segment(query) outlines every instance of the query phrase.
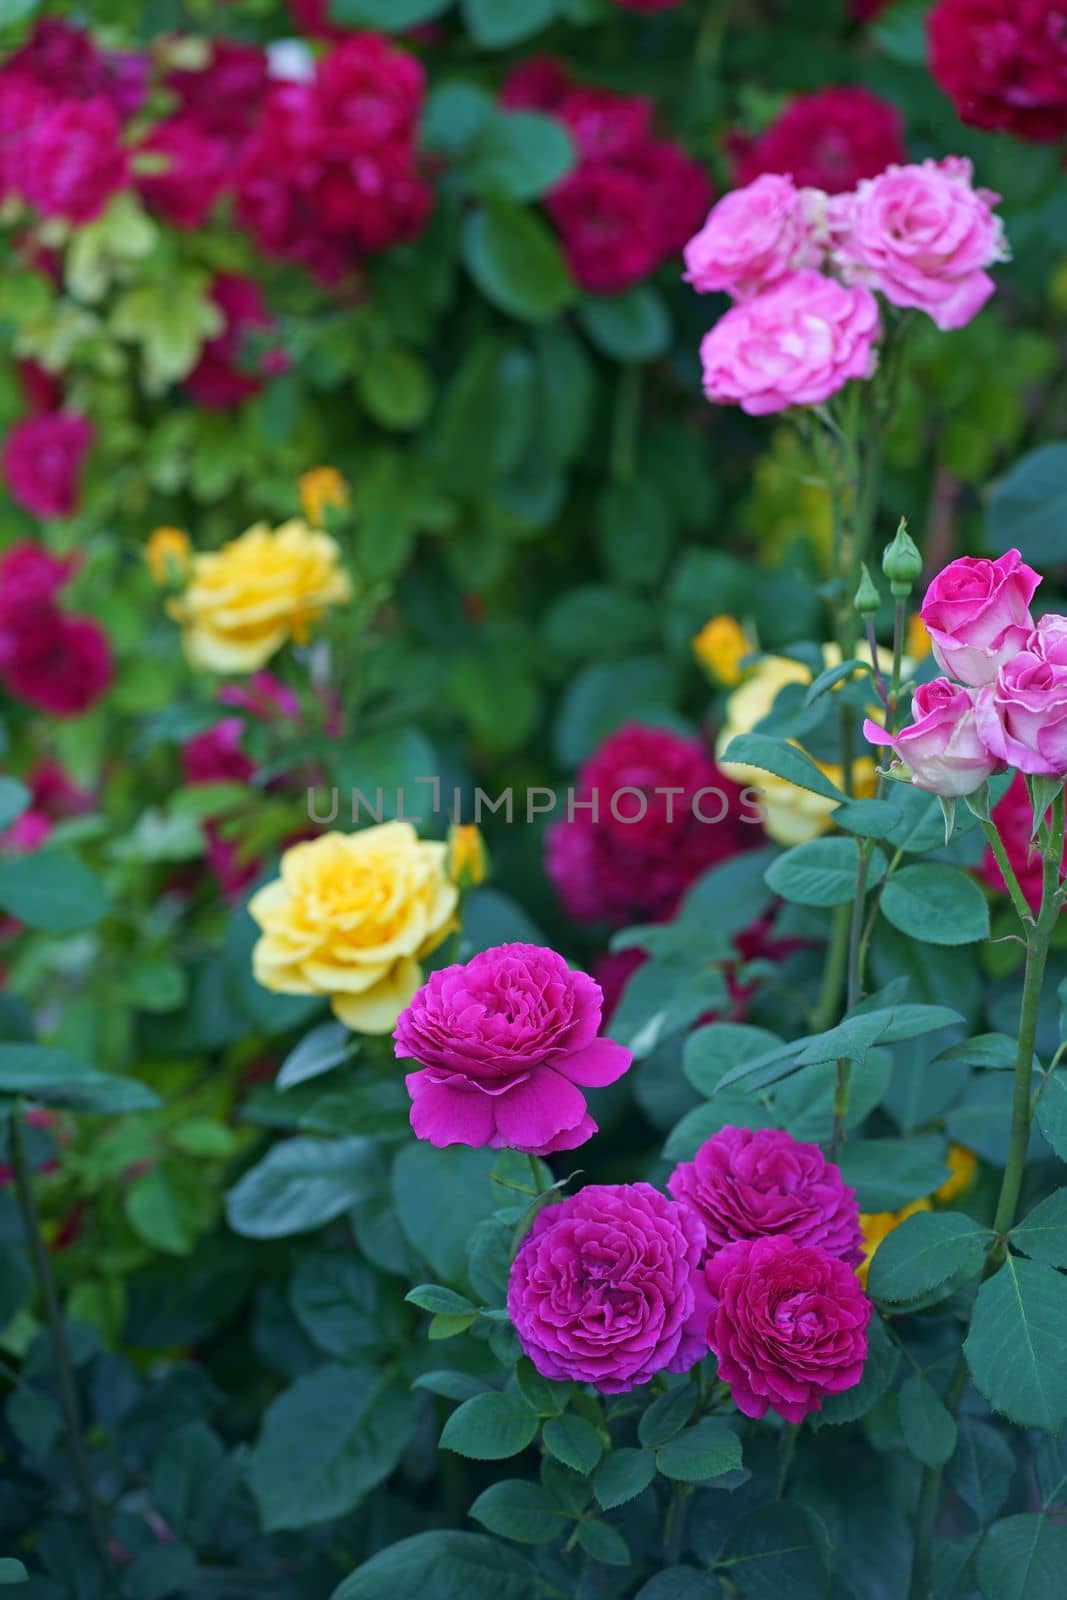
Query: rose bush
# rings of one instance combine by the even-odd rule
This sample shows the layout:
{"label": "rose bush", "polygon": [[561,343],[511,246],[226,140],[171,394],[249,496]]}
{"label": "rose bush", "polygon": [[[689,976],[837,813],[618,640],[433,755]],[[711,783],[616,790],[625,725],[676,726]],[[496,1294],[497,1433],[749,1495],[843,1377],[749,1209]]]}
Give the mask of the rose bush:
{"label": "rose bush", "polygon": [[1055,1600],[1063,1557],[1065,1047],[1063,401],[1063,26],[1058,6],[955,0],[924,6],[789,0],[758,8],[657,0],[271,0],[85,7],[17,0],[0,13],[0,1059],[0,1578],[39,1600],[260,1596],[304,1600],[694,1600],[695,1595]]}

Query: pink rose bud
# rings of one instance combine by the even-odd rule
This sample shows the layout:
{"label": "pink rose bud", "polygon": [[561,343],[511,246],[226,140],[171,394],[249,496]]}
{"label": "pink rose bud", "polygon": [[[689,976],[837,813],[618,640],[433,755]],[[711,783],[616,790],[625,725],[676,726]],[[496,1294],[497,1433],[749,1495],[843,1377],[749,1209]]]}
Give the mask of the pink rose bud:
{"label": "pink rose bud", "polygon": [[1049,615],[1040,620],[1023,648],[1001,667],[995,683],[986,685],[977,696],[976,711],[978,732],[992,754],[1027,774],[1067,778],[1067,617]]}
{"label": "pink rose bud", "polygon": [[894,737],[869,719],[864,722],[864,736],[874,745],[891,747],[910,773],[913,786],[946,798],[968,795],[979,789],[1000,763],[980,737],[972,693],[942,677],[916,689],[912,707],[915,720]]}
{"label": "pink rose bud", "polygon": [[702,228],[685,247],[686,278],[698,292],[725,291],[737,300],[744,300],[781,281],[788,274],[802,267],[818,267],[825,252],[818,236],[819,219],[827,198],[816,190],[797,190],[790,176],[767,173],[745,187],[727,194],[713,207]]}
{"label": "pink rose bud", "polygon": [[932,580],[921,607],[921,618],[931,638],[936,661],[948,673],[972,687],[994,682],[1000,667],[1025,647],[1034,625],[1029,606],[1042,577],[1022,561],[1019,550],[1013,548],[994,561],[983,558],[963,557],[946,567]]}
{"label": "pink rose bud", "polygon": [[797,406],[818,405],[840,390],[849,379],[871,377],[876,361],[874,346],[880,332],[879,312],[873,294],[863,287],[850,288],[809,268],[784,278],[776,287],[730,309],[707,334],[701,344],[705,395],[714,403],[737,404],[750,415],[765,415]]}
{"label": "pink rose bud", "polygon": [[1009,256],[1001,221],[991,209],[1000,196],[972,186],[971,162],[956,156],[937,161],[889,167],[876,178],[862,180],[854,191],[831,202],[830,222],[835,244],[834,261],[846,281],[865,284],[880,291],[894,306],[924,310],[941,330],[960,328],[974,318],[996,288],[985,268]]}

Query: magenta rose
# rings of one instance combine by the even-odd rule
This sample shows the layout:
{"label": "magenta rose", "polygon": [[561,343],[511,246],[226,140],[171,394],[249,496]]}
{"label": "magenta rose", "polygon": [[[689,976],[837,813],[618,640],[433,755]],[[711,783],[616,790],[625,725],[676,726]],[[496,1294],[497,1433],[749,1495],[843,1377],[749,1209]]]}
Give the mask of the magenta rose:
{"label": "magenta rose", "polygon": [[128,156],[122,142],[122,124],[111,102],[101,97],[89,100],[61,102],[33,123],[17,153],[17,186],[23,197],[42,214],[82,225],[100,216],[111,196],[129,184]]}
{"label": "magenta rose", "polygon": [[831,86],[794,99],[769,126],[753,139],[735,133],[729,142],[738,184],[750,184],[763,173],[788,174],[798,186],[836,195],[854,188],[861,179],[875,177],[891,164],[907,160],[903,139],[903,120],[894,106],[861,85]]}
{"label": "magenta rose", "polygon": [[963,557],[949,564],[932,581],[923,600],[920,616],[932,640],[934,656],[944,671],[971,687],[993,682],[1000,667],[1024,648],[1034,626],[1029,603],[1042,580],[1039,574],[1023,562],[1019,551],[1013,548],[997,559]]}
{"label": "magenta rose", "polygon": [[[992,811],[992,818],[1020,887],[1035,916],[1040,908],[1043,890],[1043,863],[1040,851],[1032,840],[1033,824],[1033,811],[1026,781],[1022,773],[1016,772],[1008,789]],[[1006,893],[1005,880],[992,850],[987,847],[978,870],[982,880],[997,893]],[[1060,879],[1067,875],[1067,840],[1065,840]]]}
{"label": "magenta rose", "polygon": [[859,1382],[867,1354],[867,1331],[872,1308],[850,1265],[816,1245],[804,1245],[783,1234],[729,1244],[712,1257],[703,1271],[713,1301],[707,1329],[708,1342],[718,1358],[718,1376],[731,1387],[733,1401],[744,1415],[759,1419],[771,1408],[787,1422],[798,1422],[821,1409],[823,1397],[852,1388]]}
{"label": "magenta rose", "polygon": [[707,1232],[707,1258],[736,1241],[783,1234],[802,1245],[820,1245],[826,1252],[856,1266],[862,1258],[862,1237],[855,1191],[845,1185],[837,1166],[827,1161],[816,1144],[798,1142],[784,1130],[724,1126],[698,1150],[693,1160],[676,1166],[667,1183],[672,1196],[698,1212]]}
{"label": "magenta rose", "polygon": [[834,260],[846,281],[865,284],[880,291],[894,306],[924,310],[943,331],[961,327],[974,318],[996,288],[986,268],[1008,257],[1002,222],[991,210],[1000,197],[990,191],[973,187],[971,162],[953,156],[943,160],[889,167],[879,176],[861,181],[853,194],[840,196],[831,203],[830,218],[835,243]]}
{"label": "magenta rose", "polygon": [[24,509],[41,519],[71,516],[77,509],[82,465],[96,435],[93,426],[85,417],[73,412],[53,412],[23,419],[12,428],[4,441],[0,462],[12,499]]}
{"label": "magenta rose", "polygon": [[1002,665],[995,683],[986,685],[979,693],[976,704],[977,727],[980,735],[993,756],[1027,774],[1067,778],[1067,617],[1049,615],[1040,620],[1023,649]]}
{"label": "magenta rose", "polygon": [[0,680],[13,696],[57,717],[77,716],[90,708],[110,686],[114,669],[108,636],[92,618],[50,610],[33,617],[32,626],[6,628],[0,623]]}
{"label": "magenta rose", "polygon": [[795,406],[820,404],[841,389],[849,379],[870,377],[875,363],[875,344],[881,330],[876,299],[865,287],[847,287],[809,267],[784,278],[777,286],[729,310],[702,340],[701,354],[705,395],[716,404],[736,404],[752,416],[773,413]]}
{"label": "magenta rose", "polygon": [[137,172],[137,186],[146,206],[180,229],[195,229],[201,227],[212,210],[228,181],[233,162],[227,140],[203,127],[190,115],[182,114],[165,119],[150,130],[139,148],[139,153],[150,158],[151,170]]}
{"label": "magenta rose", "polygon": [[815,191],[797,190],[790,175],[766,173],[745,187],[728,193],[714,205],[701,229],[685,246],[686,278],[698,292],[724,291],[741,302],[776,284],[798,269],[819,266],[824,253],[818,230],[818,214],[826,198]]}
{"label": "magenta rose", "polygon": [[1006,130],[1021,138],[1055,144],[1067,134],[1067,0],[940,0],[926,15],[930,74],[953,103],[962,122],[974,127]]}
{"label": "magenta rose", "polygon": [[255,761],[240,747],[245,726],[242,717],[226,717],[206,730],[189,738],[182,746],[180,758],[184,781],[190,785],[248,782],[256,771]]}
{"label": "magenta rose", "polygon": [[988,749],[978,731],[972,692],[943,678],[918,686],[912,702],[913,722],[894,737],[869,718],[864,721],[864,735],[872,745],[891,748],[910,773],[910,781],[915,787],[946,798],[968,795],[977,790],[998,767],[999,761]]}
{"label": "magenta rose", "polygon": [[602,990],[587,974],[570,970],[560,954],[543,947],[514,942],[480,953],[467,963],[435,971],[398,1019],[394,1035],[398,1059],[412,1058],[423,1069],[408,1075],[405,1082],[412,1099],[411,1124],[417,1135],[440,1147],[458,1143],[476,1147],[509,1148],[540,1155],[581,1145],[597,1130],[581,1090],[614,1082],[630,1067],[632,1055],[617,1043],[598,1037],[602,1007]]}
{"label": "magenta rose", "polygon": [[524,1351],[543,1377],[591,1383],[608,1395],[628,1391],[661,1371],[684,1372],[709,1352],[705,1332],[710,1300],[698,1265],[704,1246],[704,1227],[694,1212],[672,1202],[646,1182],[625,1185],[592,1185],[538,1214],[511,1267],[506,1305]]}

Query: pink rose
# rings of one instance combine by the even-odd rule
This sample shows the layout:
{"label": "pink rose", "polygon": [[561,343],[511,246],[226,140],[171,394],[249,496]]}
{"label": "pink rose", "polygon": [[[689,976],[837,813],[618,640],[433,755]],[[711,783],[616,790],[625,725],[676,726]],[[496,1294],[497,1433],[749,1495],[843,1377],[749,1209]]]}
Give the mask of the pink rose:
{"label": "pink rose", "polygon": [[76,412],[54,412],[26,418],[15,424],[4,441],[0,462],[12,500],[39,519],[71,516],[76,511],[79,497],[79,480],[84,459],[94,440],[94,428],[86,418]]}
{"label": "pink rose", "polygon": [[686,278],[698,292],[725,291],[736,300],[747,300],[801,268],[818,267],[824,254],[817,232],[818,212],[826,197],[813,190],[798,190],[789,175],[766,173],[744,188],[731,191],[715,204],[699,232],[685,245]]}
{"label": "pink rose", "polygon": [[1022,561],[1019,550],[1011,549],[996,560],[966,557],[954,561],[936,576],[925,593],[920,616],[931,638],[936,661],[947,673],[973,687],[993,682],[1000,667],[1025,646],[1034,625],[1028,608],[1042,577]]}
{"label": "pink rose", "polygon": [[894,737],[869,718],[864,723],[864,735],[872,745],[891,748],[911,774],[911,783],[922,790],[948,798],[974,793],[997,768],[998,762],[979,736],[972,693],[943,677],[916,688],[912,706],[914,721]]}
{"label": "pink rose", "polygon": [[875,363],[875,343],[881,330],[877,304],[869,289],[846,287],[810,268],[788,276],[774,288],[729,310],[703,339],[701,347],[705,394],[716,404],[737,404],[750,415],[773,413],[793,406],[819,404],[838,391],[849,379],[870,377]]}
{"label": "pink rose", "polygon": [[718,1358],[718,1376],[731,1387],[733,1401],[744,1415],[759,1419],[771,1408],[787,1422],[796,1422],[821,1409],[823,1397],[852,1388],[860,1381],[867,1354],[867,1330],[872,1308],[850,1265],[817,1246],[799,1245],[789,1236],[777,1235],[730,1244],[711,1258],[703,1270],[714,1302],[708,1324],[708,1342]]}
{"label": "pink rose", "polygon": [[704,1227],[694,1212],[669,1200],[646,1182],[620,1185],[592,1185],[540,1211],[511,1266],[506,1306],[522,1347],[540,1373],[553,1380],[587,1382],[609,1395],[624,1392],[647,1382],[659,1371],[685,1372],[707,1353],[705,1328],[710,1301],[699,1266],[704,1244]]}
{"label": "pink rose", "polygon": [[855,1191],[844,1184],[839,1168],[826,1160],[816,1144],[798,1142],[782,1129],[754,1130],[726,1125],[703,1144],[692,1161],[678,1164],[670,1176],[667,1187],[676,1200],[690,1206],[701,1217],[707,1232],[707,1257],[738,1240],[785,1234],[799,1244],[819,1246],[855,1266],[862,1260],[862,1240]]}
{"label": "pink rose", "polygon": [[941,330],[958,328],[969,322],[992,295],[995,285],[985,268],[1009,256],[1001,220],[990,210],[1000,197],[988,190],[973,188],[971,163],[961,157],[890,167],[877,177],[861,181],[854,192],[831,201],[830,216],[835,243],[834,260],[846,281],[864,283],[879,290],[893,305],[925,311]]}
{"label": "pink rose", "polygon": [[977,729],[991,753],[1024,773],[1067,778],[1067,616],[1042,617],[1022,650],[1001,666],[995,683],[984,686],[976,701]]}

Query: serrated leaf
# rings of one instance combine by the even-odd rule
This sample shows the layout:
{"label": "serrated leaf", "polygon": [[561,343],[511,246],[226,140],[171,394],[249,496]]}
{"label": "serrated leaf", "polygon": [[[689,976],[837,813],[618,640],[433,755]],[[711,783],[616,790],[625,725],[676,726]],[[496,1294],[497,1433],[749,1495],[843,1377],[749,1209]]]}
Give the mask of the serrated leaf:
{"label": "serrated leaf", "polygon": [[1024,1254],[1034,1260],[1046,1262],[1054,1267],[1067,1268],[1067,1188],[1060,1188],[1042,1201],[1019,1223],[1012,1229],[1009,1237],[1013,1245]]}
{"label": "serrated leaf", "polygon": [[531,1443],[538,1430],[537,1415],[513,1396],[493,1391],[479,1395],[465,1402],[448,1418],[441,1435],[440,1446],[461,1455],[480,1460],[507,1459],[519,1453]]}
{"label": "serrated leaf", "polygon": [[646,1489],[656,1474],[656,1456],[652,1450],[623,1447],[611,1451],[598,1466],[593,1477],[593,1490],[597,1500],[603,1509],[610,1510],[635,1498]]}
{"label": "serrated leaf", "polygon": [[979,1585],[985,1600],[1057,1600],[1063,1591],[1064,1573],[1067,1568],[1067,1527],[1043,1514],[1020,1514],[1002,1520],[989,1528],[978,1551],[977,1570]]}
{"label": "serrated leaf", "polygon": [[573,1413],[568,1413],[545,1421],[542,1437],[545,1447],[553,1456],[578,1473],[587,1476],[594,1470],[603,1453],[603,1443],[597,1430],[591,1422]]}
{"label": "serrated leaf", "polygon": [[956,1447],[957,1432],[954,1420],[932,1385],[920,1374],[912,1374],[903,1382],[898,1397],[899,1417],[906,1444],[912,1454],[927,1467],[940,1467],[951,1457]]}
{"label": "serrated leaf", "polygon": [[831,782],[804,752],[780,739],[767,735],[754,733],[735,736],[724,752],[719,764],[742,764],[767,771],[803,789],[844,804],[848,797]]}
{"label": "serrated leaf", "polygon": [[742,1463],[741,1442],[726,1423],[712,1419],[705,1419],[679,1433],[657,1451],[657,1464],[659,1472],[672,1480],[689,1483],[703,1483],[739,1468]]}
{"label": "serrated leaf", "polygon": [[938,863],[921,863],[900,868],[884,885],[880,902],[881,912],[894,927],[920,942],[952,946],[988,939],[990,931],[988,903],[981,890],[971,877],[959,869]]}
{"label": "serrated leaf", "polygon": [[506,1479],[492,1485],[478,1496],[469,1511],[470,1517],[481,1523],[492,1533],[524,1543],[535,1544],[545,1543],[557,1537],[568,1523],[567,1513],[557,1505],[539,1484],[525,1480]]}
{"label": "serrated leaf", "polygon": [[979,1290],[964,1350],[975,1385],[994,1409],[1020,1425],[1057,1432],[1067,1418],[1067,1350],[1062,1333],[1067,1324],[1067,1279],[1050,1266],[1009,1255],[1000,1269]]}
{"label": "serrated leaf", "polygon": [[594,1561],[615,1566],[628,1566],[631,1560],[630,1551],[621,1534],[606,1522],[594,1519],[581,1522],[578,1533],[578,1544]]}
{"label": "serrated leaf", "polygon": [[930,1294],[942,1288],[954,1287],[982,1270],[994,1234],[961,1212],[919,1212],[905,1219],[880,1245],[871,1263],[868,1286],[872,1298],[896,1311],[926,1300]]}
{"label": "serrated leaf", "polygon": [[647,1448],[655,1449],[667,1443],[685,1426],[692,1414],[696,1400],[695,1392],[689,1382],[683,1382],[656,1398],[642,1415],[638,1423],[638,1433],[641,1444]]}
{"label": "serrated leaf", "polygon": [[329,1072],[350,1059],[358,1052],[360,1041],[342,1024],[335,1021],[328,1021],[311,1030],[286,1057],[277,1075],[276,1086],[281,1090]]}
{"label": "serrated leaf", "polygon": [[445,1530],[423,1533],[398,1541],[368,1559],[335,1590],[330,1600],[408,1600],[412,1596],[429,1600],[471,1600],[480,1595],[489,1595],[494,1600],[537,1600],[544,1592],[535,1569],[517,1552],[484,1535]]}
{"label": "serrated leaf", "polygon": [[[782,898],[797,904],[819,908],[828,908],[850,903],[855,898],[860,854],[856,840],[846,837],[833,836],[808,841],[786,851],[771,863],[765,876],[769,887]],[[884,857],[873,854],[867,866],[867,882],[872,886],[880,880],[885,868]]]}

